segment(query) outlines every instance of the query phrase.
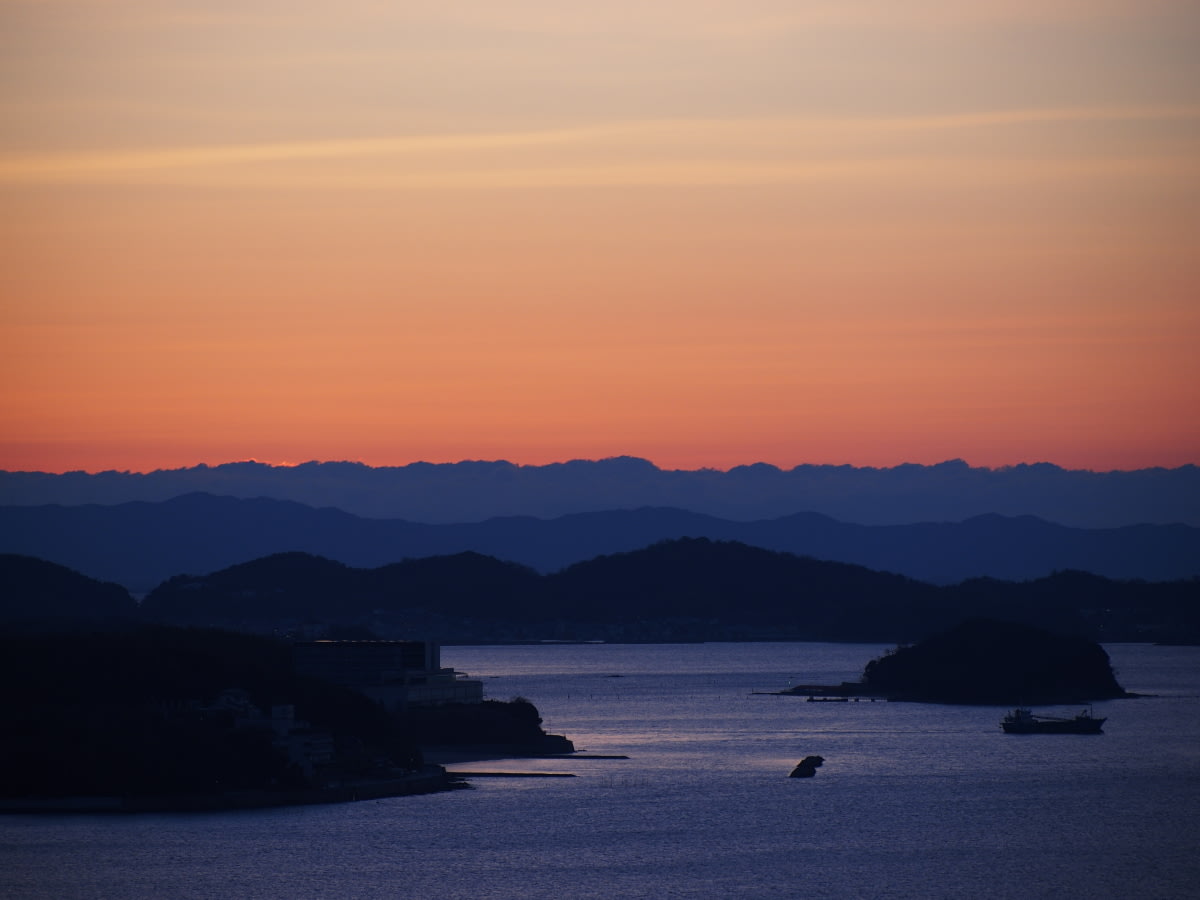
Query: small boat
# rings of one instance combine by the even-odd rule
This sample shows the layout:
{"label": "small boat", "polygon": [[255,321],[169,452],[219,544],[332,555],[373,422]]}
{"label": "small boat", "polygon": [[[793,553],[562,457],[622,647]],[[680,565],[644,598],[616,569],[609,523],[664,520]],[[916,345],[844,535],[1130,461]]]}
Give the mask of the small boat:
{"label": "small boat", "polygon": [[1073,717],[1064,717],[1041,715],[1035,715],[1029,708],[1017,708],[1008,713],[1000,722],[1004,733],[1019,734],[1049,733],[1054,734],[1102,734],[1101,727],[1106,719],[1092,717],[1090,709],[1081,712]]}

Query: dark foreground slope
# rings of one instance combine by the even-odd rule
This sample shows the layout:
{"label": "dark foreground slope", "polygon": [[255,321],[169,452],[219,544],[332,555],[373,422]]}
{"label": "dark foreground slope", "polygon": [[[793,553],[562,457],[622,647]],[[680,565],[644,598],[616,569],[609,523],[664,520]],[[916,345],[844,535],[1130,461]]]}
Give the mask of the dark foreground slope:
{"label": "dark foreground slope", "polygon": [[66,567],[40,559],[17,554],[0,554],[0,623],[9,628],[19,627],[33,629],[60,627],[64,624],[86,622],[96,625],[132,620],[137,614],[136,603],[125,588],[117,584],[98,581]]}
{"label": "dark foreground slope", "polygon": [[345,689],[293,676],[289,646],[263,636],[155,627],[101,633],[78,632],[0,638],[0,694],[11,739],[0,744],[0,796],[27,796],[205,794],[268,788],[288,789],[306,786],[306,778],[272,742],[271,730],[234,727],[241,710],[221,697],[234,688],[243,707],[265,710],[276,704],[294,704],[298,716],[335,737],[339,771],[362,773],[367,747],[372,757],[391,756],[396,765],[414,765],[414,748],[373,703]]}
{"label": "dark foreground slope", "polygon": [[[381,790],[386,795],[420,792],[437,787],[439,779],[422,776],[414,786],[412,773],[423,772],[421,747],[434,745],[570,752],[569,740],[544,734],[536,707],[527,701],[479,703],[394,714],[350,688],[296,675],[289,641],[213,630],[152,626],[36,635],[0,634],[0,706],[4,708],[5,738],[0,744],[0,796],[9,808],[23,808],[12,798],[117,797],[131,801],[120,808],[195,808],[351,799],[350,793],[324,790],[331,784],[362,783],[361,794]],[[333,754],[311,765],[300,765],[279,740],[268,713],[281,706],[293,708],[301,742],[325,741]]]}

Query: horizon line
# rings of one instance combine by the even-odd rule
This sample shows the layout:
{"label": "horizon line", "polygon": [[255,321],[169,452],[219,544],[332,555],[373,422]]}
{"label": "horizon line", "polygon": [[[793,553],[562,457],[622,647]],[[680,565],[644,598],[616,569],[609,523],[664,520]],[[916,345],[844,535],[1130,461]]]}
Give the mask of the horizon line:
{"label": "horizon line", "polygon": [[1050,467],[1061,471],[1097,474],[1127,473],[1158,470],[1169,471],[1196,467],[1197,463],[1189,462],[1174,466],[1154,465],[1122,469],[1070,468],[1048,460],[1024,461],[997,466],[973,465],[960,457],[949,458],[933,463],[904,461],[889,465],[857,465],[852,463],[806,462],[785,466],[761,460],[733,465],[726,468],[707,466],[680,468],[662,466],[647,458],[630,454],[620,454],[600,457],[574,457],[542,463],[522,463],[504,459],[464,458],[456,460],[437,461],[418,459],[392,464],[375,464],[353,459],[310,459],[299,462],[284,460],[261,460],[254,457],[211,463],[201,461],[188,465],[147,469],[65,469],[54,471],[39,469],[14,469],[0,468],[0,473],[55,476],[74,475],[147,475],[177,473],[201,469],[216,469],[235,466],[257,465],[273,469],[290,469],[315,466],[352,465],[374,470],[408,468],[414,466],[502,465],[522,469],[537,469],[581,463],[599,464],[625,461],[645,464],[660,472],[715,472],[725,474],[741,469],[768,468],[785,474],[799,469],[812,468],[846,468],[871,471],[888,471],[905,468],[929,469],[942,467],[997,472],[1023,468]]}

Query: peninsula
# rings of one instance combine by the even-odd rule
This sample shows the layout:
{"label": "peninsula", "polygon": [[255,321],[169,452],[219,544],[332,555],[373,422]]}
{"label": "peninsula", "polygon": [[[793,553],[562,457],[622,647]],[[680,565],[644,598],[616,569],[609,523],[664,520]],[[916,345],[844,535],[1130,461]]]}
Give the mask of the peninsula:
{"label": "peninsula", "polygon": [[544,733],[537,709],[528,700],[482,700],[482,685],[440,665],[437,645],[414,641],[330,641],[307,644],[213,630],[144,626],[35,634],[0,634],[0,694],[11,736],[0,748],[0,811],[119,811],[216,809],[334,802],[444,790],[461,785],[440,765],[430,765],[424,754],[429,745],[503,755],[563,754],[575,751],[569,739]]}

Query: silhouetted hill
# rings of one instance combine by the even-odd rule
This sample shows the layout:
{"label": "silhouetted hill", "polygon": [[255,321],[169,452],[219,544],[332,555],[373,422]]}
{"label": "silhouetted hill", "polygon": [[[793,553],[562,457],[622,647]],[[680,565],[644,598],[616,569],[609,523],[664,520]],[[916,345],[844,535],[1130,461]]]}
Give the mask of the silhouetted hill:
{"label": "silhouetted hill", "polygon": [[115,505],[0,507],[0,545],[2,549],[54,561],[101,579],[116,581],[139,593],[175,574],[212,572],[246,560],[288,551],[303,551],[359,567],[375,567],[403,559],[474,552],[549,572],[601,555],[636,550],[666,539],[705,537],[864,566],[937,583],[950,583],[977,576],[1028,580],[1065,569],[1091,571],[1111,578],[1178,579],[1200,574],[1200,528],[1183,525],[1138,525],[1107,529],[1073,529],[1029,517],[978,516],[963,522],[883,526],[849,525],[813,512],[767,520],[739,522],[674,509],[650,508],[573,514],[556,519],[513,517],[456,525],[427,525],[398,520],[363,519],[335,509],[315,509],[294,502],[191,494],[160,503],[137,502]]}
{"label": "silhouetted hill", "polygon": [[155,588],[141,602],[145,618],[172,624],[267,629],[284,622],[297,627],[309,622],[363,627],[383,621],[385,627],[428,627],[430,622],[444,628],[456,621],[481,616],[497,620],[520,620],[543,611],[544,581],[530,569],[473,553],[416,559],[371,569],[354,568],[310,554],[292,552],[263,557],[203,576],[177,575]]}
{"label": "silhouetted hill", "polygon": [[862,681],[869,691],[898,699],[933,702],[1023,705],[1068,703],[1125,696],[1125,691],[1117,684],[1107,653],[1097,644],[1082,637],[1060,634],[1018,623],[988,619],[972,619],[866,664]]}
{"label": "silhouetted hill", "polygon": [[136,604],[126,589],[116,584],[97,581],[65,567],[36,558],[13,554],[0,554],[0,622],[10,627],[19,625],[26,628],[61,627],[68,624],[109,623],[132,619],[136,614]]}
{"label": "silhouetted hill", "polygon": [[1070,572],[1024,584],[980,578],[954,587],[939,587],[857,566],[820,561],[731,542],[683,539],[587,561],[549,575],[473,553],[412,560],[374,569],[357,569],[303,554],[279,554],[203,576],[176,576],[154,589],[143,602],[142,614],[152,621],[287,633],[329,630],[394,638],[425,638],[443,642],[566,639],[647,640],[710,640],[765,639],[908,641],[967,617],[985,615],[1113,640],[1189,639],[1200,632],[1200,580],[1154,584],[1112,581]]}
{"label": "silhouetted hill", "polygon": [[[143,610],[152,610],[155,619],[181,624],[201,624],[211,621],[233,620],[242,617],[264,622],[285,619],[307,619],[323,616],[332,599],[349,612],[369,608],[370,598],[365,596],[364,573],[327,559],[300,552],[289,552],[242,563],[199,579],[184,575],[173,577],[143,601]],[[194,617],[193,610],[204,609],[204,616]]]}
{"label": "silhouetted hill", "polygon": [[907,464],[884,468],[804,464],[787,470],[761,463],[721,470],[662,470],[643,459],[620,457],[595,461],[579,460],[540,466],[522,466],[503,461],[472,461],[377,468],[351,462],[311,462],[287,468],[247,462],[140,473],[118,472],[84,473],[0,472],[0,504],[17,505],[159,502],[187,493],[202,492],[244,498],[268,497],[318,507],[334,507],[357,515],[431,523],[476,522],[498,517],[523,516],[554,518],[573,513],[666,506],[733,520],[769,519],[808,509],[845,522],[873,525],[960,521],[988,513],[1010,516],[1030,515],[1074,527],[1112,527],[1144,523],[1200,525],[1200,467],[1103,472],[1068,470],[1044,462],[988,470],[954,460],[930,466]]}
{"label": "silhouetted hill", "polygon": [[494,617],[498,614],[507,621],[525,622],[539,620],[546,615],[544,578],[530,568],[470,551],[447,556],[424,557],[380,567],[373,572],[390,605],[421,615],[440,611],[446,615]]}
{"label": "silhouetted hill", "polygon": [[810,639],[885,639],[922,632],[934,622],[941,623],[939,589],[904,578],[844,564],[823,562],[728,542],[683,538],[636,551],[598,558],[549,575],[473,553],[411,560],[375,569],[354,569],[304,554],[279,554],[208,575],[174,577],[155,589],[142,602],[145,617],[174,624],[256,628],[303,627],[306,622],[356,626],[381,634],[396,629],[442,640],[503,638],[538,639],[595,635],[597,629],[612,639],[699,639],[776,634],[777,628]]}
{"label": "silhouetted hill", "polygon": [[1097,640],[1152,641],[1200,643],[1200,578],[1152,583],[1135,580],[1114,580],[1079,571],[1061,571],[1046,577],[1026,582],[1011,582],[987,578],[969,580],[945,589],[958,596],[961,607],[976,610],[977,614],[1033,623],[1061,632],[1088,634]]}
{"label": "silhouetted hill", "polygon": [[847,564],[822,561],[730,542],[715,542],[701,537],[662,542],[642,550],[602,557],[573,565],[548,579],[556,601],[569,605],[573,620],[603,623],[645,620],[674,620],[685,637],[690,624],[700,636],[709,633],[713,625],[767,626],[785,624],[819,640],[871,640],[898,633],[922,633],[933,623],[945,620],[941,594],[935,588],[904,577]]}

